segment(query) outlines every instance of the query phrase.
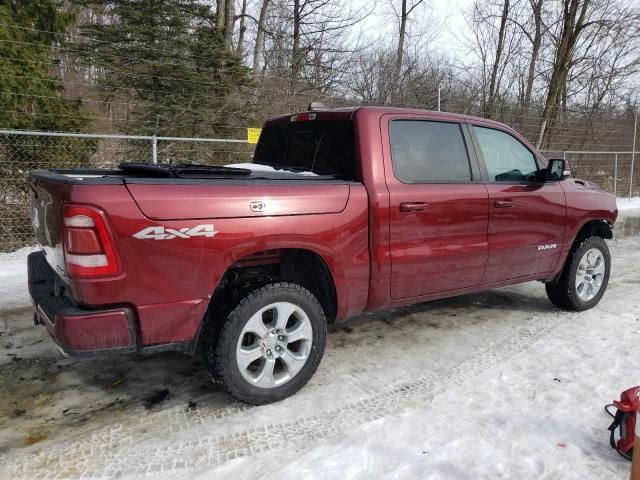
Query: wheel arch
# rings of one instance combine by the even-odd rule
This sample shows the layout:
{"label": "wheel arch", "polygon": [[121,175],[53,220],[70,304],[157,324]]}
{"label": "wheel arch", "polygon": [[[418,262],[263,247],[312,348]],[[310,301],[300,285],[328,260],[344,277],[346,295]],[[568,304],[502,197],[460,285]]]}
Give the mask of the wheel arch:
{"label": "wheel arch", "polygon": [[543,283],[548,283],[553,284],[557,282],[564,268],[566,263],[570,257],[571,252],[587,238],[593,236],[597,236],[605,239],[609,239],[613,238],[613,228],[608,220],[600,218],[591,218],[584,221],[573,236],[573,241],[569,244],[565,244],[564,250],[557,265],[553,275],[549,278],[545,279]]}
{"label": "wheel arch", "polygon": [[199,343],[203,328],[215,330],[209,333],[214,335],[227,316],[246,293],[270,283],[281,281],[296,283],[310,291],[318,300],[324,312],[328,323],[332,323],[336,318],[338,310],[338,297],[334,275],[327,260],[322,254],[312,249],[304,248],[280,248],[256,250],[246,254],[232,262],[224,271],[212,294],[208,308],[196,334],[195,344]]}
{"label": "wheel arch", "polygon": [[613,238],[613,230],[611,225],[606,219],[587,219],[582,225],[575,234],[571,249],[573,249],[576,245],[580,244],[583,240],[592,236],[598,236],[604,239],[609,239]]}

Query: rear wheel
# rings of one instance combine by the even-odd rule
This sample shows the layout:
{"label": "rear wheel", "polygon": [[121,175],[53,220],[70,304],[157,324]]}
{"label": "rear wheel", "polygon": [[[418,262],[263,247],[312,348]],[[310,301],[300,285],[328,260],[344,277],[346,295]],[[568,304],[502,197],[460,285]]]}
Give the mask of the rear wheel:
{"label": "rear wheel", "polygon": [[586,239],[573,249],[570,253],[560,277],[556,283],[545,284],[548,297],[553,304],[564,309],[576,311],[581,311],[589,309],[596,305],[602,297],[607,287],[610,273],[610,254],[606,242],[600,237],[593,236]]}
{"label": "rear wheel", "polygon": [[265,404],[280,400],[292,395],[305,385],[318,367],[324,351],[326,336],[326,322],[323,310],[315,297],[306,289],[296,284],[288,283],[274,283],[248,293],[229,314],[216,339],[205,338],[204,354],[206,363],[214,378],[222,382],[232,395],[248,403],[255,404]]}

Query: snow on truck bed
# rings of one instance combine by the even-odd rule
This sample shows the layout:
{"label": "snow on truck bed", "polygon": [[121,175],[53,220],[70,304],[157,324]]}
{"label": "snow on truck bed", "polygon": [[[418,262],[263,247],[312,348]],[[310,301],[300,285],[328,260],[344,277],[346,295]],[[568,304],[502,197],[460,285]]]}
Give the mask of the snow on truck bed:
{"label": "snow on truck bed", "polygon": [[613,269],[609,289],[598,307],[579,314],[560,311],[547,302],[542,284],[532,283],[366,315],[330,328],[326,353],[317,373],[296,396],[274,405],[251,407],[238,403],[209,381],[199,359],[175,354],[80,361],[61,357],[42,328],[33,328],[21,267],[27,251],[0,257],[2,283],[14,286],[1,291],[0,336],[0,478],[122,478],[184,479],[317,478],[488,479],[499,478],[588,479],[627,478],[630,465],[608,446],[609,418],[601,408],[639,380],[637,354],[640,343],[640,237],[612,240]]}

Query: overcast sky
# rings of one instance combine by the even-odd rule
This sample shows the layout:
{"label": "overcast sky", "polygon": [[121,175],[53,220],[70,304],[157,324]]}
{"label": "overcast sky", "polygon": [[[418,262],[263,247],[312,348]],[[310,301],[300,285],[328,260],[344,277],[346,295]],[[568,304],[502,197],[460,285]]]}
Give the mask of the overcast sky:
{"label": "overcast sky", "polygon": [[[435,28],[439,26],[439,31],[433,42],[437,51],[450,57],[462,58],[467,53],[460,43],[461,33],[466,27],[463,11],[468,10],[473,4],[474,0],[424,0],[425,7],[413,20],[414,24],[410,28],[424,28],[425,23],[429,25],[433,23]],[[352,0],[352,4],[355,8],[367,11],[372,9],[376,12],[365,19],[363,30],[368,38],[372,40],[386,37],[395,44],[398,25],[387,12],[392,12],[390,5],[391,1],[399,5],[401,0]],[[623,0],[628,6],[640,7],[640,0]],[[560,7],[560,0],[552,0]],[[429,16],[433,18],[434,22],[427,21]]]}
{"label": "overcast sky", "polygon": [[[465,29],[466,25],[462,12],[470,7],[474,0],[426,0],[425,7],[414,14],[410,30],[424,30],[426,26],[437,29],[438,33],[433,42],[437,50],[452,57],[464,54],[458,39],[461,31]],[[356,0],[351,3],[359,8],[370,10],[374,9],[375,13],[367,17],[364,22],[363,29],[366,36],[372,40],[387,37],[395,44],[398,26],[391,16],[390,0],[378,0],[374,8],[370,0]],[[394,3],[401,3],[397,0]]]}

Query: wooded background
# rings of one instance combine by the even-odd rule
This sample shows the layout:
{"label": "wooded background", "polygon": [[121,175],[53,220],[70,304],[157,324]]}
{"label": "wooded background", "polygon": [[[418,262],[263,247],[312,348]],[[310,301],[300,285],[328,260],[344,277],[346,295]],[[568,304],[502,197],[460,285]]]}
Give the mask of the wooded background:
{"label": "wooded background", "polygon": [[[447,35],[459,43],[455,50],[434,46],[449,22],[433,16],[433,0],[380,0],[376,3],[341,0],[122,0],[3,0],[0,4],[0,127],[39,130],[116,132],[183,136],[242,135],[246,126],[258,126],[269,115],[304,109],[311,100],[324,101],[328,106],[374,104],[436,109],[439,89],[442,110],[478,115],[503,121],[517,128],[543,150],[597,150],[628,149],[638,94],[640,11],[624,0],[476,0],[463,12],[465,28]],[[362,26],[375,15],[384,25],[393,24],[392,34],[363,33]]]}
{"label": "wooded background", "polygon": [[[437,0],[217,0],[0,0],[0,129],[246,139],[246,127],[259,127],[267,116],[304,110],[311,101],[322,101],[326,106],[390,105],[456,112],[496,119],[514,127],[545,152],[584,151],[630,152],[633,146],[639,89],[640,43],[640,10],[636,3],[622,0],[471,0],[455,19],[438,17]],[[29,169],[93,164],[104,165],[126,159],[150,161],[149,145],[90,139],[0,136],[0,236],[13,239],[17,227],[28,223],[24,178]],[[161,158],[216,163],[249,159],[250,149],[243,145],[212,144],[166,147]],[[600,181],[613,192],[619,178],[609,173],[618,158],[623,185],[630,185],[630,156],[610,154],[577,156],[581,174]]]}

